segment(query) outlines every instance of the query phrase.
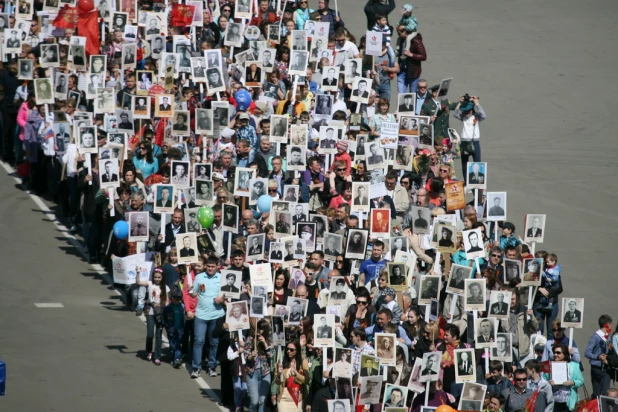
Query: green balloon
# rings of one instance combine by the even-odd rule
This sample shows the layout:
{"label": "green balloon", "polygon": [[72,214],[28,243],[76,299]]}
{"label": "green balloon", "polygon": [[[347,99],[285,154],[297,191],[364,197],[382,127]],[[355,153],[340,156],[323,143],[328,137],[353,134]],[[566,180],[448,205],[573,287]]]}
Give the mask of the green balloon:
{"label": "green balloon", "polygon": [[198,210],[197,219],[201,226],[206,229],[210,228],[214,221],[214,212],[211,207],[207,206],[201,206]]}

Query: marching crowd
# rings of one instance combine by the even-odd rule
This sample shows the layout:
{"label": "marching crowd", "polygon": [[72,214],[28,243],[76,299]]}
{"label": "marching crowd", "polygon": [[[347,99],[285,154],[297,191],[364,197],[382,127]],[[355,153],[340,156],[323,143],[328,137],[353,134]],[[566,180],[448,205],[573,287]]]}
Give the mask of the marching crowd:
{"label": "marching crowd", "polygon": [[[193,17],[200,24],[173,25],[179,3],[137,1],[137,9],[112,8],[103,0],[99,3],[100,39],[89,68],[72,39],[86,35],[70,27],[41,30],[55,17],[43,3],[32,3],[32,22],[22,38],[21,53],[7,54],[0,70],[2,93],[2,159],[14,165],[32,191],[51,196],[59,205],[73,232],[82,231],[91,263],[103,263],[112,273],[114,259],[144,253],[155,262],[150,273],[138,273],[134,284],[127,286],[129,304],[146,319],[146,358],[155,364],[190,365],[190,378],[221,376],[221,403],[233,409],[328,412],[417,410],[444,405],[494,411],[575,411],[588,382],[593,396],[618,397],[618,390],[611,387],[618,361],[613,348],[618,342],[610,315],[602,315],[585,349],[569,339],[566,323],[582,321],[575,305],[559,317],[564,272],[556,255],[523,241],[510,221],[487,221],[483,191],[467,191],[477,197],[455,212],[447,207],[446,185],[457,180],[459,160],[463,169],[462,180],[478,179],[479,169],[468,175],[468,161],[481,162],[480,123],[488,117],[475,95],[448,100],[444,83],[433,86],[420,74],[428,55],[412,5],[406,3],[395,18],[395,0],[371,0],[364,6],[368,30],[382,33],[381,55],[367,55],[369,38],[356,39],[330,0],[294,1],[207,0]],[[233,302],[254,303],[251,266],[269,262],[272,281],[262,308],[251,307],[248,327],[234,330],[228,322],[246,315]],[[162,60],[164,53],[182,59],[208,56],[209,50],[220,50],[223,88],[210,64],[184,72]],[[521,286],[522,278],[507,276],[505,262],[535,258],[542,261],[539,287]],[[467,311],[464,297],[445,290],[460,281],[458,267],[469,267],[468,278],[482,280],[486,288],[469,293],[486,309]],[[445,219],[453,222],[456,242],[451,253],[438,250],[426,229]],[[250,182],[239,170],[252,169],[258,192],[289,208],[275,220],[275,211],[238,191]],[[362,238],[357,230],[383,225],[367,216],[375,208],[390,211],[386,236]],[[132,242],[112,229],[135,212],[147,212],[149,222],[137,221],[134,235],[145,239]],[[480,229],[483,258],[467,259],[460,231]],[[399,145],[382,147],[382,126],[400,122]],[[179,263],[192,249],[187,233],[207,235],[194,262]],[[478,346],[488,320],[503,309],[495,330],[487,338],[491,351]],[[302,49],[317,55],[305,63],[305,75],[290,74]],[[35,89],[35,79],[54,78],[54,103],[46,103],[46,88]],[[214,221],[205,227],[194,219],[201,205],[211,208]],[[315,238],[322,232],[312,251],[294,249],[298,238]],[[141,14],[171,11],[169,23],[142,19]],[[556,381],[551,374],[553,363],[566,363],[567,379]],[[58,44],[58,64],[51,67],[44,57]],[[326,27],[325,40],[313,41],[313,27]],[[87,76],[105,69],[101,84],[89,83]],[[23,21],[11,14],[5,36]],[[177,185],[179,190],[156,193],[157,185]],[[402,98],[392,108],[391,83]],[[462,122],[459,134],[450,127],[451,116]],[[238,213],[225,218],[226,205],[239,206]],[[147,110],[158,94],[173,96],[156,100],[157,112]],[[167,220],[154,209],[165,207],[172,204]],[[280,234],[296,237],[281,249]],[[188,42],[188,48],[176,49],[178,35]],[[419,120],[416,142],[407,134]],[[116,110],[100,112],[111,97]],[[431,222],[414,213],[420,209],[429,211]],[[128,43],[137,45],[134,58],[123,46]],[[129,20],[135,23],[137,38],[128,34]],[[489,297],[494,291],[500,300],[490,309]],[[382,334],[395,337],[392,349],[388,340],[377,341]],[[162,347],[164,330],[170,347],[166,355]],[[327,325],[325,314],[335,314],[335,325]],[[435,298],[429,304],[419,303],[425,293]],[[388,271],[404,255],[412,259]],[[265,234],[263,249],[252,236]],[[331,346],[316,342],[332,334]],[[317,222],[315,228],[296,225],[305,221]],[[366,211],[354,209],[368,197]],[[32,78],[27,79],[28,61],[33,62]],[[353,183],[368,182],[353,194]],[[244,39],[234,23],[243,23]],[[424,373],[434,376],[416,385]],[[163,116],[169,108],[180,115]],[[108,97],[98,89],[114,91]]]}

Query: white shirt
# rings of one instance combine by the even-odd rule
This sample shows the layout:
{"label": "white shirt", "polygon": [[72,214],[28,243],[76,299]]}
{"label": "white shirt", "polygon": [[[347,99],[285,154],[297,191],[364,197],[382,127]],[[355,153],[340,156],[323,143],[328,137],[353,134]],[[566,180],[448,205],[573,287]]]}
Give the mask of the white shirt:
{"label": "white shirt", "polygon": [[339,43],[336,43],[335,48],[335,50],[339,53],[343,52],[347,53],[347,54],[349,58],[353,58],[360,53],[357,46],[353,43],[347,40],[346,41],[342,47],[337,47]]}
{"label": "white shirt", "polygon": [[474,115],[469,116],[469,117],[462,120],[463,128],[462,126],[461,138],[463,141],[478,140],[480,139],[480,135],[479,122]]}

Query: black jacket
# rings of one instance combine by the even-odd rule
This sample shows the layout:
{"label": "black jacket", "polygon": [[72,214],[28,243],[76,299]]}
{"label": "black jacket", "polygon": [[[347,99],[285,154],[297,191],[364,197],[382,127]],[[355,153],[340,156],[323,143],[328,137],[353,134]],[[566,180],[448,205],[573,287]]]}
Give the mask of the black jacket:
{"label": "black jacket", "polygon": [[367,18],[367,29],[371,31],[376,22],[376,14],[380,14],[388,17],[389,14],[395,9],[396,5],[394,0],[388,0],[388,4],[384,4],[379,0],[369,0],[364,9],[365,14]]}

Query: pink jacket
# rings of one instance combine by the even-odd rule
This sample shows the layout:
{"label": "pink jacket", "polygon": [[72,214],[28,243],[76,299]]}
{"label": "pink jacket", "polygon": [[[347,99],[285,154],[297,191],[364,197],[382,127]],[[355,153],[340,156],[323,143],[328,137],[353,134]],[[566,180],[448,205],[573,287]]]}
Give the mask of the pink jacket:
{"label": "pink jacket", "polygon": [[17,120],[16,118],[17,124],[20,126],[19,137],[22,142],[24,139],[24,128],[27,122],[30,110],[26,102],[24,102],[20,107],[17,116]]}

